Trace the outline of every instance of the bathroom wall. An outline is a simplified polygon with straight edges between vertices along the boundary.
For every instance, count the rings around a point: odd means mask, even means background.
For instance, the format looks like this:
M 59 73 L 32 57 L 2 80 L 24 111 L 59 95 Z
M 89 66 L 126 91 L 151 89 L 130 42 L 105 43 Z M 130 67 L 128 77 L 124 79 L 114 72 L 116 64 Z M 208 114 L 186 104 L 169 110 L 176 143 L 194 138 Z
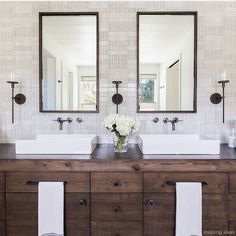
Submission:
M 199 2 L 169 2 L 165 1 L 157 2 L 135 2 L 131 1 L 113 2 L 7 2 L 0 2 L 0 92 L 1 96 L 0 107 L 0 142 L 12 142 L 16 139 L 31 138 L 37 133 L 43 133 L 58 132 L 58 124 L 52 120 L 59 116 L 75 118 L 79 116 L 85 121 L 81 124 L 76 123 L 65 125 L 65 132 L 76 133 L 95 133 L 99 134 L 101 142 L 111 141 L 111 135 L 103 129 L 101 124 L 105 116 L 115 111 L 115 107 L 111 100 L 112 95 L 116 92 L 112 80 L 122 80 L 120 92 L 124 97 L 124 101 L 120 108 L 120 113 L 137 117 L 141 123 L 141 133 L 165 133 L 172 132 L 170 126 L 162 123 L 154 124 L 151 120 L 157 115 L 160 119 L 177 116 L 184 121 L 178 124 L 176 133 L 199 133 L 216 137 L 221 136 L 221 140 L 224 141 L 229 128 L 235 124 L 236 116 L 236 8 L 236 2 L 219 1 Z M 197 113 L 193 114 L 136 114 L 136 11 L 198 11 L 198 90 Z M 99 12 L 99 20 L 100 26 L 99 30 L 100 70 L 100 110 L 99 114 L 61 114 L 39 113 L 39 101 L 38 97 L 39 89 L 39 72 L 38 68 L 39 60 L 39 50 L 38 15 L 39 11 L 78 11 L 85 12 L 92 11 Z M 11 124 L 11 88 L 6 82 L 10 77 L 11 72 L 15 72 L 16 78 L 20 83 L 15 92 L 22 92 L 26 94 L 27 100 L 26 104 L 21 106 L 16 105 L 16 121 L 14 125 Z M 227 71 L 227 77 L 231 80 L 226 89 L 226 124 L 222 125 L 222 104 L 214 105 L 210 103 L 209 98 L 212 93 L 222 91 L 217 81 L 223 71 Z

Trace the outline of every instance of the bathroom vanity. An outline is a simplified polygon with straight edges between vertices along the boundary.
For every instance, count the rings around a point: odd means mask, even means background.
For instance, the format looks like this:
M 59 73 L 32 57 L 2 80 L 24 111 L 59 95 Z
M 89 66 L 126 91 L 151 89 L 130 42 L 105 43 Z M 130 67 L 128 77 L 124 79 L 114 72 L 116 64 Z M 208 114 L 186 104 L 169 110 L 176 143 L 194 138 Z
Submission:
M 222 144 L 220 155 L 200 155 L 198 160 L 196 154 L 192 160 L 189 155 L 150 155 L 144 157 L 137 146 L 132 146 L 126 154 L 114 154 L 113 150 L 111 145 L 99 145 L 88 160 L 72 160 L 70 155 L 60 155 L 61 160 L 51 160 L 49 154 L 45 160 L 40 160 L 40 156 L 35 155 L 33 160 L 28 160 L 33 156 L 29 155 L 22 156 L 20 161 L 16 159 L 14 145 L 0 145 L 0 228 L 1 236 L 37 236 L 38 196 L 38 181 L 59 181 L 66 182 L 65 187 L 65 236 L 75 236 L 79 235 L 88 236 L 173 236 L 175 231 L 175 186 L 167 182 L 186 181 L 207 182 L 203 187 L 203 229 L 206 235 L 211 231 L 217 231 L 236 230 L 236 152 Z

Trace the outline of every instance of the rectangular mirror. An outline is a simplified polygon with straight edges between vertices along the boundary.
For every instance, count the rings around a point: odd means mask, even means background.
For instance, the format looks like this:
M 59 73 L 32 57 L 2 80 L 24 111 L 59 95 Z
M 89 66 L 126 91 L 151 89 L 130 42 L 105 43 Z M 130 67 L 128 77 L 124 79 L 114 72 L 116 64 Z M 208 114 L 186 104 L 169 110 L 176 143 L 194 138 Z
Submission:
M 137 112 L 196 112 L 197 80 L 197 12 L 137 12 L 137 71 L 138 80 L 137 99 Z
M 40 41 L 40 112 L 98 112 L 98 37 L 98 13 L 39 13 L 40 22 L 39 27 Z

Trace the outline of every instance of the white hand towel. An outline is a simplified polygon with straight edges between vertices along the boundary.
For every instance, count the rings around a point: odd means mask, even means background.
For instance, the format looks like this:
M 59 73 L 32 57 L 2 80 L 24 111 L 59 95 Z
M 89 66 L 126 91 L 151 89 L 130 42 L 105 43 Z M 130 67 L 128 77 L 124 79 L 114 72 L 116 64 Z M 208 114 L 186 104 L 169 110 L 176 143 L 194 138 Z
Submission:
M 202 236 L 202 184 L 200 183 L 194 183 L 190 182 L 186 183 L 178 182 L 180 183 L 176 183 L 176 236 Z
M 40 182 L 38 188 L 38 236 L 63 236 L 64 234 L 64 183 L 62 182 Z

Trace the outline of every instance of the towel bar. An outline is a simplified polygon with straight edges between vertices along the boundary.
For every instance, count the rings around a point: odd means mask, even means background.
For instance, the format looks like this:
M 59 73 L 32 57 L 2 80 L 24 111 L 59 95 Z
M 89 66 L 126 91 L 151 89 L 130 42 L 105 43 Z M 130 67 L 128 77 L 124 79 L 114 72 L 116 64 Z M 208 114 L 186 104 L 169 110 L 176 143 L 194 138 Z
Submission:
M 27 181 L 26 184 L 29 185 L 38 185 L 39 183 L 40 182 L 61 182 L 63 181 Z M 64 184 L 68 184 L 66 183 L 68 182 L 64 181 L 63 180 Z
M 176 182 L 174 181 L 166 181 L 166 184 L 169 185 L 176 185 Z M 190 182 L 198 183 L 198 181 L 176 181 L 179 182 L 186 182 L 189 183 L 187 182 L 191 183 Z M 208 185 L 208 183 L 204 181 L 202 183 L 201 181 L 202 185 Z

